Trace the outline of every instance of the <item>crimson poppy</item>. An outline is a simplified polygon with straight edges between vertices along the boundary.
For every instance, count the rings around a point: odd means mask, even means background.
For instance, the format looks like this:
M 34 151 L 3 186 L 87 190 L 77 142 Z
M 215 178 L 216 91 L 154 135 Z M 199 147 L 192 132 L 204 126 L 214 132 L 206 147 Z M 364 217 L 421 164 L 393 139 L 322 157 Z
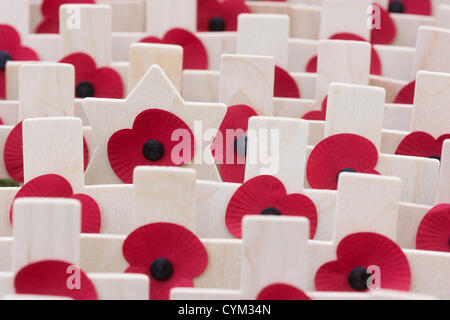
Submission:
M 345 172 L 355 172 L 373 174 L 380 174 L 374 169 L 378 161 L 378 151 L 371 141 L 358 135 L 342 133 L 330 136 L 326 138 L 316 145 L 309 157 L 307 165 L 307 178 L 311 187 L 315 189 L 327 189 L 336 190 L 340 173 Z
M 139 114 L 135 119 L 132 129 L 123 129 L 116 132 L 110 137 L 107 147 L 108 156 L 111 167 L 118 177 L 125 183 L 132 183 L 134 168 L 138 166 L 150 165 L 163 166 L 179 166 L 188 162 L 193 158 L 195 149 L 195 143 L 193 134 L 186 123 L 175 115 L 167 111 L 159 109 L 147 109 Z M 180 143 L 173 137 L 179 133 L 183 143 L 187 141 L 188 148 L 181 148 L 179 154 L 174 154 Z
M 432 5 L 431 0 L 390 0 L 389 5 L 389 11 L 393 13 L 400 13 L 420 15 L 432 15 Z
M 193 287 L 193 279 L 202 274 L 206 267 L 208 262 L 208 257 L 206 249 L 198 238 L 190 231 L 184 227 L 176 224 L 168 223 L 153 223 L 141 227 L 133 231 L 125 240 L 123 244 L 123 256 L 130 265 L 125 272 L 146 274 L 150 279 L 150 300 L 166 300 L 169 298 L 170 290 L 175 287 Z
M 115 70 L 109 67 L 105 67 L 97 68 L 96 64 L 93 58 L 86 54 L 79 52 L 67 56 L 59 62 L 62 63 L 72 64 L 75 69 L 75 92 L 77 98 L 84 98 L 89 97 L 104 98 L 121 99 L 124 95 L 124 86 L 120 74 Z
M 440 160 L 442 151 L 443 144 L 446 139 L 450 139 L 450 134 L 445 134 L 436 139 L 428 133 L 420 131 L 409 133 L 403 140 L 402 140 L 396 150 L 395 154 L 400 155 L 423 157 L 431 158 Z
M 274 97 L 287 98 L 301 98 L 300 92 L 297 84 L 294 78 L 292 78 L 290 74 L 285 70 L 279 66 L 275 66 L 275 70 L 274 93 Z
M 24 184 L 13 199 L 13 203 L 17 199 L 21 198 L 36 197 L 65 198 L 80 200 L 81 206 L 81 231 L 84 233 L 99 233 L 101 226 L 101 215 L 100 210 L 95 200 L 86 194 L 74 194 L 70 183 L 62 176 L 54 174 L 47 174 L 35 178 Z M 13 205 L 12 203 L 10 211 L 10 222 L 13 223 Z
M 430 209 L 420 222 L 416 238 L 416 248 L 420 250 L 426 250 L 450 252 L 450 204 L 439 204 Z
M 382 71 L 381 60 L 376 50 L 375 50 L 373 46 L 371 48 L 371 62 L 370 73 L 374 75 L 381 75 Z M 338 33 L 333 35 L 328 39 L 333 40 L 339 40 L 360 41 L 368 41 L 363 38 L 357 35 L 350 33 Z M 306 71 L 312 73 L 317 73 L 317 63 L 318 59 L 317 56 L 313 56 L 308 62 L 306 67 Z
M 337 255 L 337 260 L 325 263 L 317 271 L 314 280 L 317 291 L 367 291 L 373 283 L 367 283 L 370 281 L 377 280 L 379 288 L 405 291 L 409 291 L 411 280 L 411 275 L 409 263 L 405 255 L 400 247 L 395 242 L 384 236 L 376 233 L 366 232 L 350 234 L 339 242 L 336 253 Z
M 30 48 L 21 45 L 21 39 L 20 35 L 17 30 L 10 26 L 4 24 L 0 24 L 0 98 L 6 98 L 6 80 L 5 73 L 6 65 L 8 61 L 35 61 L 39 60 L 37 53 Z
M 390 16 L 389 12 L 387 11 L 378 4 L 374 3 L 373 6 L 375 8 L 375 12 L 379 12 L 379 19 L 380 24 L 371 30 L 371 44 L 381 44 L 386 45 L 392 43 L 396 35 L 396 26 L 394 22 Z
M 416 83 L 417 82 L 413 81 L 403 87 L 399 92 L 396 97 L 394 101 L 394 103 L 399 104 L 414 104 L 415 88 Z
M 37 33 L 59 33 L 59 6 L 67 4 L 95 4 L 95 0 L 44 0 L 41 5 L 41 12 L 44 19 L 37 27 L 35 31 Z
M 321 110 L 310 111 L 303 116 L 302 119 L 308 120 L 325 121 L 326 117 L 327 103 L 328 96 L 326 96 L 323 101 L 322 103 Z
M 301 290 L 291 285 L 281 283 L 277 283 L 267 286 L 260 291 L 257 297 L 257 300 L 310 300 L 312 299 Z
M 225 220 L 228 231 L 235 237 L 241 238 L 242 234 L 242 221 L 245 215 L 272 215 L 299 216 L 308 218 L 310 226 L 310 238 L 314 237 L 317 226 L 317 213 L 315 205 L 311 199 L 304 195 L 297 193 L 288 195 L 282 182 L 273 176 L 267 175 L 262 175 L 253 178 L 241 185 L 235 192 L 231 198 L 227 206 Z
M 200 39 L 194 34 L 184 29 L 175 28 L 170 30 L 166 33 L 162 39 L 155 37 L 150 36 L 143 39 L 139 42 L 148 43 L 155 43 L 177 45 L 183 47 L 183 69 L 208 69 L 208 54 L 206 49 L 204 45 Z
M 50 296 L 67 297 L 76 300 L 98 300 L 97 292 L 93 283 L 83 271 L 78 267 L 67 262 L 55 260 L 45 260 L 32 263 L 19 270 L 15 276 L 14 283 L 16 294 L 48 295 Z M 79 274 L 79 278 L 74 280 L 73 287 L 68 285 L 72 273 L 74 277 Z
M 24 182 L 23 154 L 23 145 L 22 136 L 23 138 L 22 129 L 23 121 L 14 127 L 9 134 L 5 142 L 4 149 L 4 162 L 6 170 L 12 179 L 18 182 Z M 84 170 L 86 170 L 88 165 L 89 159 L 89 152 L 88 145 L 83 137 L 83 150 Z
M 197 30 L 201 32 L 209 31 L 213 32 L 228 31 L 237 31 L 237 23 L 238 15 L 244 13 L 250 13 L 250 9 L 246 5 L 244 0 L 225 0 L 221 1 L 215 0 L 197 0 Z
M 257 116 L 257 113 L 250 107 L 246 105 L 236 105 L 227 108 L 227 112 L 220 127 L 211 147 L 214 158 L 219 165 L 219 169 L 223 182 L 229 182 L 242 183 L 244 180 L 245 170 L 246 150 L 247 138 L 246 133 L 248 129 L 248 121 L 253 116 Z

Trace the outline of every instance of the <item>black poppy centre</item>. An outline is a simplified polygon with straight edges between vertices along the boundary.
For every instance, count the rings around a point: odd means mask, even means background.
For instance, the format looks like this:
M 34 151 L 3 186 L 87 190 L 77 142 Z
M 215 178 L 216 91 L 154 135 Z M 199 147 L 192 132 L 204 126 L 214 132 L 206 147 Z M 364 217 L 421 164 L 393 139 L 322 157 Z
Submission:
M 7 62 L 13 60 L 9 52 L 7 51 L 1 51 L 0 49 L 0 70 L 5 70 Z
M 76 96 L 79 98 L 83 98 L 94 97 L 95 95 L 95 88 L 93 84 L 91 82 L 87 81 L 81 81 L 76 87 Z
M 405 9 L 405 6 L 402 1 L 391 1 L 389 5 L 389 12 L 396 13 L 404 13 Z
M 370 279 L 371 274 L 369 274 L 366 268 L 362 267 L 356 267 L 349 273 L 348 278 L 348 282 L 351 287 L 355 290 L 360 291 L 367 290 L 368 288 L 368 284 L 367 284 L 369 277 Z
M 208 30 L 212 32 L 220 32 L 225 31 L 226 27 L 226 24 L 223 18 L 219 17 L 214 17 L 212 18 L 211 18 L 208 24 Z
M 161 159 L 164 155 L 165 150 L 163 145 L 160 141 L 156 140 L 148 140 L 143 146 L 143 153 L 144 157 L 150 161 L 157 161 Z
M 165 258 L 159 258 L 155 260 L 151 263 L 150 269 L 150 273 L 153 278 L 159 281 L 165 281 L 169 280 L 172 276 L 174 271 L 172 263 L 167 259 Z
M 345 168 L 341 170 L 340 170 L 337 175 L 337 181 L 339 178 L 340 174 L 346 172 L 353 173 L 358 172 L 355 169 L 351 168 Z
M 260 215 L 277 216 L 283 215 L 281 213 L 277 208 L 273 207 L 265 207 L 260 213 Z
M 247 135 L 239 135 L 241 136 L 237 136 L 234 140 L 234 149 L 235 153 L 242 156 L 246 156 L 247 150 Z

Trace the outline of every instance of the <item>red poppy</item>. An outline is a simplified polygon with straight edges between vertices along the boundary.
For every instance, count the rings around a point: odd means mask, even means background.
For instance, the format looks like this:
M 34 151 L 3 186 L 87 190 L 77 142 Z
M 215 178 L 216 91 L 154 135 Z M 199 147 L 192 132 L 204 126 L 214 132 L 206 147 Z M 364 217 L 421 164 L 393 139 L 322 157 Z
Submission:
M 371 52 L 371 64 L 370 73 L 374 75 L 381 75 L 382 71 L 381 60 L 376 50 L 372 45 Z M 357 35 L 349 33 L 338 33 L 328 38 L 331 40 L 339 40 L 360 41 L 368 41 L 363 38 Z M 317 73 L 317 60 L 318 60 L 317 56 L 312 57 L 307 64 L 306 71 L 312 73 Z
M 242 234 L 242 229 L 241 224 L 245 215 L 272 215 L 299 216 L 308 218 L 310 226 L 310 238 L 314 237 L 317 226 L 317 213 L 315 205 L 311 199 L 302 194 L 287 194 L 286 190 L 282 182 L 273 176 L 267 175 L 261 175 L 247 181 L 238 188 L 231 198 L 227 206 L 225 220 L 228 231 L 237 238 L 241 238 Z
M 183 47 L 183 69 L 208 69 L 208 54 L 206 49 L 201 40 L 194 34 L 186 30 L 178 28 L 175 28 L 170 30 L 166 33 L 162 39 L 155 37 L 146 37 L 139 42 L 148 43 L 158 43 L 163 44 L 178 45 Z
M 53 260 L 43 260 L 26 266 L 19 270 L 15 276 L 14 282 L 15 290 L 17 294 L 47 295 L 52 296 L 67 297 L 76 300 L 98 300 L 97 292 L 93 283 L 83 271 L 78 267 L 72 264 L 63 261 Z M 73 276 L 73 282 L 71 278 Z
M 44 19 L 37 27 L 35 33 L 59 33 L 59 6 L 66 4 L 95 4 L 95 0 L 44 0 L 41 5 L 41 12 L 44 18 Z
M 378 280 L 379 288 L 386 289 L 409 291 L 411 280 L 410 266 L 406 257 L 402 250 L 395 242 L 384 236 L 376 233 L 363 232 L 352 234 L 341 240 L 337 248 L 337 260 L 326 263 L 319 268 L 315 276 L 315 286 L 317 291 L 365 291 L 369 289 L 371 284 L 368 284 L 368 280 Z M 371 271 L 369 267 L 378 268 L 379 273 Z
M 258 295 L 256 300 L 310 300 L 312 299 L 301 290 L 293 286 L 286 284 L 281 283 L 277 283 L 264 287 L 266 288 L 262 289 Z
M 246 5 L 244 0 L 225 0 L 221 1 L 215 0 L 197 0 L 197 29 L 201 32 L 209 31 L 213 32 L 228 31 L 237 31 L 237 25 L 238 15 L 242 13 L 250 13 L 250 9 Z
M 175 287 L 193 287 L 193 279 L 202 274 L 206 267 L 208 262 L 208 257 L 206 249 L 198 238 L 189 230 L 179 225 L 170 223 L 153 223 L 141 227 L 132 232 L 125 240 L 123 246 L 123 254 L 126 260 L 130 265 L 125 272 L 146 274 L 150 279 L 150 300 L 166 300 L 169 298 L 170 290 Z
M 89 97 L 104 98 L 119 99 L 123 98 L 124 92 L 124 86 L 120 74 L 112 68 L 106 67 L 97 68 L 96 64 L 93 58 L 82 52 L 69 55 L 62 59 L 60 63 L 72 64 L 75 69 L 75 92 L 77 98 L 84 98 Z
M 416 238 L 416 248 L 420 250 L 428 250 L 450 252 L 450 204 L 439 204 L 430 209 L 423 218 L 419 226 Z
M 412 81 L 402 88 L 396 97 L 394 103 L 399 104 L 414 104 L 415 88 L 416 81 Z
M 327 103 L 328 96 L 326 97 L 325 97 L 322 103 L 321 110 L 310 111 L 303 116 L 302 119 L 309 120 L 325 121 L 326 117 Z
M 389 11 L 393 13 L 400 13 L 420 15 L 432 15 L 432 5 L 431 0 L 390 0 L 389 7 Z
M 4 149 L 4 162 L 6 170 L 12 179 L 18 182 L 24 182 L 23 154 L 22 127 L 23 121 L 14 127 L 8 136 L 5 142 Z M 89 152 L 88 145 L 83 137 L 83 148 L 84 166 L 84 170 L 86 170 L 88 165 L 89 159 Z
M 8 25 L 0 24 L 0 98 L 6 98 L 6 85 L 5 70 L 7 62 L 12 60 L 15 61 L 34 61 L 39 60 L 38 55 L 31 48 L 25 47 L 21 45 L 21 38 L 19 33 L 12 27 Z
M 403 140 L 402 140 L 396 150 L 395 154 L 401 155 L 432 158 L 440 160 L 441 155 L 442 151 L 443 143 L 446 139 L 450 139 L 450 134 L 445 134 L 436 139 L 434 139 L 430 134 L 420 131 L 409 133 Z
M 275 68 L 274 97 L 287 98 L 299 98 L 301 97 L 299 89 L 297 84 L 295 80 L 287 71 L 277 65 Z
M 396 35 L 396 26 L 394 22 L 390 16 L 389 12 L 387 11 L 378 4 L 372 4 L 376 8 L 375 13 L 380 12 L 379 20 L 380 19 L 378 29 L 376 25 L 371 31 L 371 44 L 381 44 L 386 45 L 392 43 Z
M 13 201 L 20 198 L 35 197 L 66 198 L 79 200 L 81 203 L 81 233 L 99 233 L 101 226 L 101 215 L 100 210 L 95 200 L 89 196 L 84 194 L 74 194 L 70 183 L 62 176 L 54 174 L 47 174 L 34 178 L 22 186 L 14 198 Z M 13 203 L 10 210 L 10 222 L 13 223 Z
M 228 182 L 243 183 L 245 172 L 246 148 L 248 124 L 249 119 L 253 116 L 257 116 L 257 113 L 250 107 L 246 105 L 237 105 L 228 107 L 227 112 L 211 147 L 214 158 L 218 163 L 221 176 L 224 182 Z
M 327 189 L 336 190 L 337 188 L 339 174 L 343 172 L 355 172 L 373 174 L 380 174 L 374 169 L 378 161 L 378 151 L 371 141 L 358 135 L 345 133 L 343 134 L 338 134 L 328 137 L 315 146 L 309 157 L 307 165 L 307 178 L 311 187 L 315 189 Z
M 107 148 L 109 161 L 113 170 L 120 179 L 125 183 L 132 183 L 134 168 L 138 166 L 150 165 L 163 166 L 179 166 L 188 162 L 193 158 L 195 149 L 195 143 L 193 134 L 187 124 L 181 119 L 169 112 L 159 109 L 149 109 L 140 113 L 136 118 L 131 129 L 123 129 L 114 133 L 109 140 Z M 188 149 L 184 144 L 179 153 L 176 153 L 181 144 L 187 142 Z M 180 143 L 178 139 L 183 139 Z

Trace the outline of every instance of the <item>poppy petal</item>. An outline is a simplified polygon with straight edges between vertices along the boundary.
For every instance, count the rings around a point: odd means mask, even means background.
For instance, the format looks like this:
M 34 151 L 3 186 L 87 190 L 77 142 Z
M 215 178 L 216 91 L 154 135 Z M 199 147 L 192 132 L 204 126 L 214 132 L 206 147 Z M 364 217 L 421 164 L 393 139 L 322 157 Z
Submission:
M 312 299 L 301 290 L 291 285 L 279 283 L 277 283 L 268 286 L 261 290 L 256 299 L 257 300 L 310 300 Z
M 380 287 L 384 289 L 400 290 L 409 291 L 411 279 L 411 274 L 408 260 L 400 247 L 395 242 L 384 236 L 376 233 L 364 232 L 352 234 L 342 239 L 337 248 L 337 259 L 351 268 L 362 266 L 366 268 L 370 266 L 376 266 L 380 268 L 381 276 Z
M 326 96 L 322 102 L 321 109 L 320 111 L 316 110 L 315 111 L 311 111 L 305 114 L 302 118 L 302 119 L 306 120 L 310 120 L 325 121 L 326 119 L 327 102 L 328 96 Z
M 316 207 L 313 201 L 308 197 L 302 194 L 290 194 L 279 200 L 279 201 L 275 207 L 276 207 L 281 211 L 282 215 L 289 216 L 300 216 L 308 218 L 309 222 L 310 230 L 310 238 L 313 239 L 316 232 L 317 226 L 317 212 Z
M 414 104 L 415 88 L 415 81 L 412 81 L 401 89 L 399 93 L 397 95 L 394 101 L 395 104 L 410 104 L 410 105 Z
M 348 282 L 348 275 L 351 270 L 348 266 L 339 261 L 331 261 L 321 266 L 317 271 L 314 279 L 316 291 L 340 291 L 344 292 L 353 290 L 350 286 Z
M 434 139 L 430 134 L 420 131 L 409 133 L 403 140 L 402 140 L 396 150 L 395 154 L 401 155 L 421 157 L 437 158 L 440 159 L 442 151 L 442 145 L 445 139 L 450 139 L 450 134 L 443 135 L 437 139 Z
M 188 126 L 179 118 L 173 114 L 167 111 L 159 109 L 149 109 L 140 113 L 136 118 L 133 125 L 133 129 L 126 129 L 120 130 L 113 134 L 109 140 L 108 145 L 108 156 L 111 167 L 119 178 L 125 183 L 131 183 L 133 171 L 136 166 L 143 165 L 174 166 L 178 166 L 186 163 L 193 158 L 195 150 L 195 143 L 193 134 Z M 155 161 L 151 161 L 146 158 L 143 153 L 143 145 L 150 140 L 155 140 L 160 142 L 164 148 L 164 152 L 162 158 Z M 180 142 L 176 140 L 172 140 L 172 135 L 177 132 L 181 133 L 183 140 L 188 139 L 190 144 L 190 153 L 184 154 L 185 149 L 181 149 L 180 154 L 172 154 L 175 148 Z
M 40 59 L 39 58 L 36 52 L 30 48 L 27 47 L 19 46 L 10 51 L 11 57 L 12 55 L 13 60 L 18 61 L 37 61 Z
M 95 89 L 95 97 L 99 98 L 122 99 L 124 96 L 124 88 L 121 76 L 117 71 L 108 67 L 98 68 L 97 70 L 92 78 L 92 83 Z
M 214 159 L 220 164 L 219 168 L 222 179 L 225 182 L 230 182 L 241 183 L 244 181 L 245 169 L 245 156 L 237 154 L 234 150 L 234 138 L 241 133 L 246 133 L 248 129 L 248 120 L 253 116 L 257 116 L 257 113 L 250 107 L 246 105 L 235 105 L 227 108 L 227 112 L 218 131 L 217 135 L 212 144 L 211 149 Z M 229 159 L 232 152 L 233 158 L 232 163 L 227 162 L 227 154 Z
M 309 73 L 317 73 L 317 69 L 318 55 L 314 56 L 308 61 L 306 68 L 306 72 Z
M 416 248 L 420 250 L 429 250 L 446 252 L 450 252 L 450 204 L 439 204 L 430 209 L 423 218 L 419 226 L 416 238 Z
M 19 34 L 16 30 L 16 29 L 8 25 L 4 24 L 0 24 L 0 50 L 4 51 L 8 51 L 20 46 L 21 42 L 21 39 Z
M 24 182 L 23 165 L 23 152 L 22 129 L 22 121 L 14 127 L 8 136 L 5 142 L 4 149 L 4 162 L 6 170 L 11 178 L 18 182 Z
M 203 273 L 208 261 L 208 256 L 205 248 L 199 239 L 190 231 L 184 227 L 176 224 L 168 223 L 152 223 L 138 228 L 128 235 L 123 244 L 123 256 L 132 267 L 141 267 L 149 269 L 153 261 L 159 258 L 166 258 L 172 263 L 174 271 L 173 277 L 193 279 Z
M 296 82 L 287 71 L 280 67 L 275 66 L 275 72 L 274 93 L 274 97 L 289 98 L 300 98 L 300 92 Z
M 84 194 L 76 194 L 71 196 L 71 198 L 81 201 L 82 212 L 81 230 L 82 233 L 99 233 L 101 226 L 101 215 L 99 207 L 95 200 L 89 196 Z
M 206 49 L 201 40 L 197 36 L 190 32 L 184 29 L 179 28 L 175 28 L 168 31 L 164 36 L 162 40 L 155 37 L 147 37 L 141 40 L 141 42 L 150 43 L 163 43 L 167 44 L 178 45 L 183 48 L 183 69 L 200 69 L 204 70 L 208 69 L 208 54 Z
M 220 18 L 224 21 L 225 25 L 225 31 L 237 31 L 237 23 L 238 15 L 242 13 L 250 13 L 250 9 L 246 5 L 244 0 L 225 0 L 220 2 L 216 0 L 198 0 L 197 9 L 197 27 L 198 31 L 205 32 L 209 31 L 209 23 L 212 18 Z
M 362 172 L 366 173 L 375 167 L 378 161 L 378 151 L 371 141 L 358 135 L 352 134 L 336 134 L 321 141 L 312 151 L 307 164 L 307 178 L 311 187 L 317 189 L 326 189 L 337 190 L 338 174 L 344 169 L 352 169 L 358 172 Z
M 35 33 L 40 34 L 46 34 L 55 33 L 59 33 L 59 20 L 48 19 L 44 19 L 41 23 L 39 23 L 35 30 Z
M 77 84 L 83 81 L 91 81 L 97 69 L 96 64 L 93 58 L 88 55 L 84 53 L 79 52 L 68 55 L 59 61 L 61 63 L 72 64 L 75 69 L 75 83 Z
M 84 137 L 83 138 L 83 158 L 84 170 L 85 172 L 87 168 L 89 163 L 89 149 L 86 141 Z
M 46 260 L 34 263 L 25 266 L 17 272 L 14 281 L 15 290 L 17 294 L 26 294 L 45 295 L 67 297 L 77 300 L 97 300 L 98 298 L 94 285 L 85 273 L 77 267 L 67 262 L 52 260 Z
M 396 26 L 394 22 L 390 16 L 389 12 L 387 11 L 378 4 L 374 4 L 372 5 L 378 9 L 380 13 L 380 29 L 373 28 L 371 32 L 371 42 L 374 44 L 381 44 L 386 45 L 391 44 L 394 39 L 396 35 Z

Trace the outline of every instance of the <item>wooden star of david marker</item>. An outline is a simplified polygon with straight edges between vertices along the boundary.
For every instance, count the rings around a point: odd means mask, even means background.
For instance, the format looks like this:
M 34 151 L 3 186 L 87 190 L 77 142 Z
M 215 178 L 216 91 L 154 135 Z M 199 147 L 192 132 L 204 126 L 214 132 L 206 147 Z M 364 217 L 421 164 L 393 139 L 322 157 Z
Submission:
M 108 141 L 112 134 L 120 129 L 131 128 L 136 116 L 146 109 L 156 108 L 171 112 L 183 120 L 193 132 L 196 144 L 196 148 L 192 164 L 187 166 L 195 168 L 200 179 L 214 180 L 219 181 L 219 176 L 210 152 L 208 152 L 209 145 L 226 112 L 226 105 L 215 103 L 193 103 L 185 102 L 176 90 L 162 69 L 154 64 L 147 72 L 138 84 L 124 100 L 87 98 L 82 102 L 96 137 L 97 148 L 86 174 L 86 180 L 88 184 L 120 183 L 120 181 L 113 171 L 109 163 L 107 152 Z M 209 133 L 205 143 L 203 136 Z

